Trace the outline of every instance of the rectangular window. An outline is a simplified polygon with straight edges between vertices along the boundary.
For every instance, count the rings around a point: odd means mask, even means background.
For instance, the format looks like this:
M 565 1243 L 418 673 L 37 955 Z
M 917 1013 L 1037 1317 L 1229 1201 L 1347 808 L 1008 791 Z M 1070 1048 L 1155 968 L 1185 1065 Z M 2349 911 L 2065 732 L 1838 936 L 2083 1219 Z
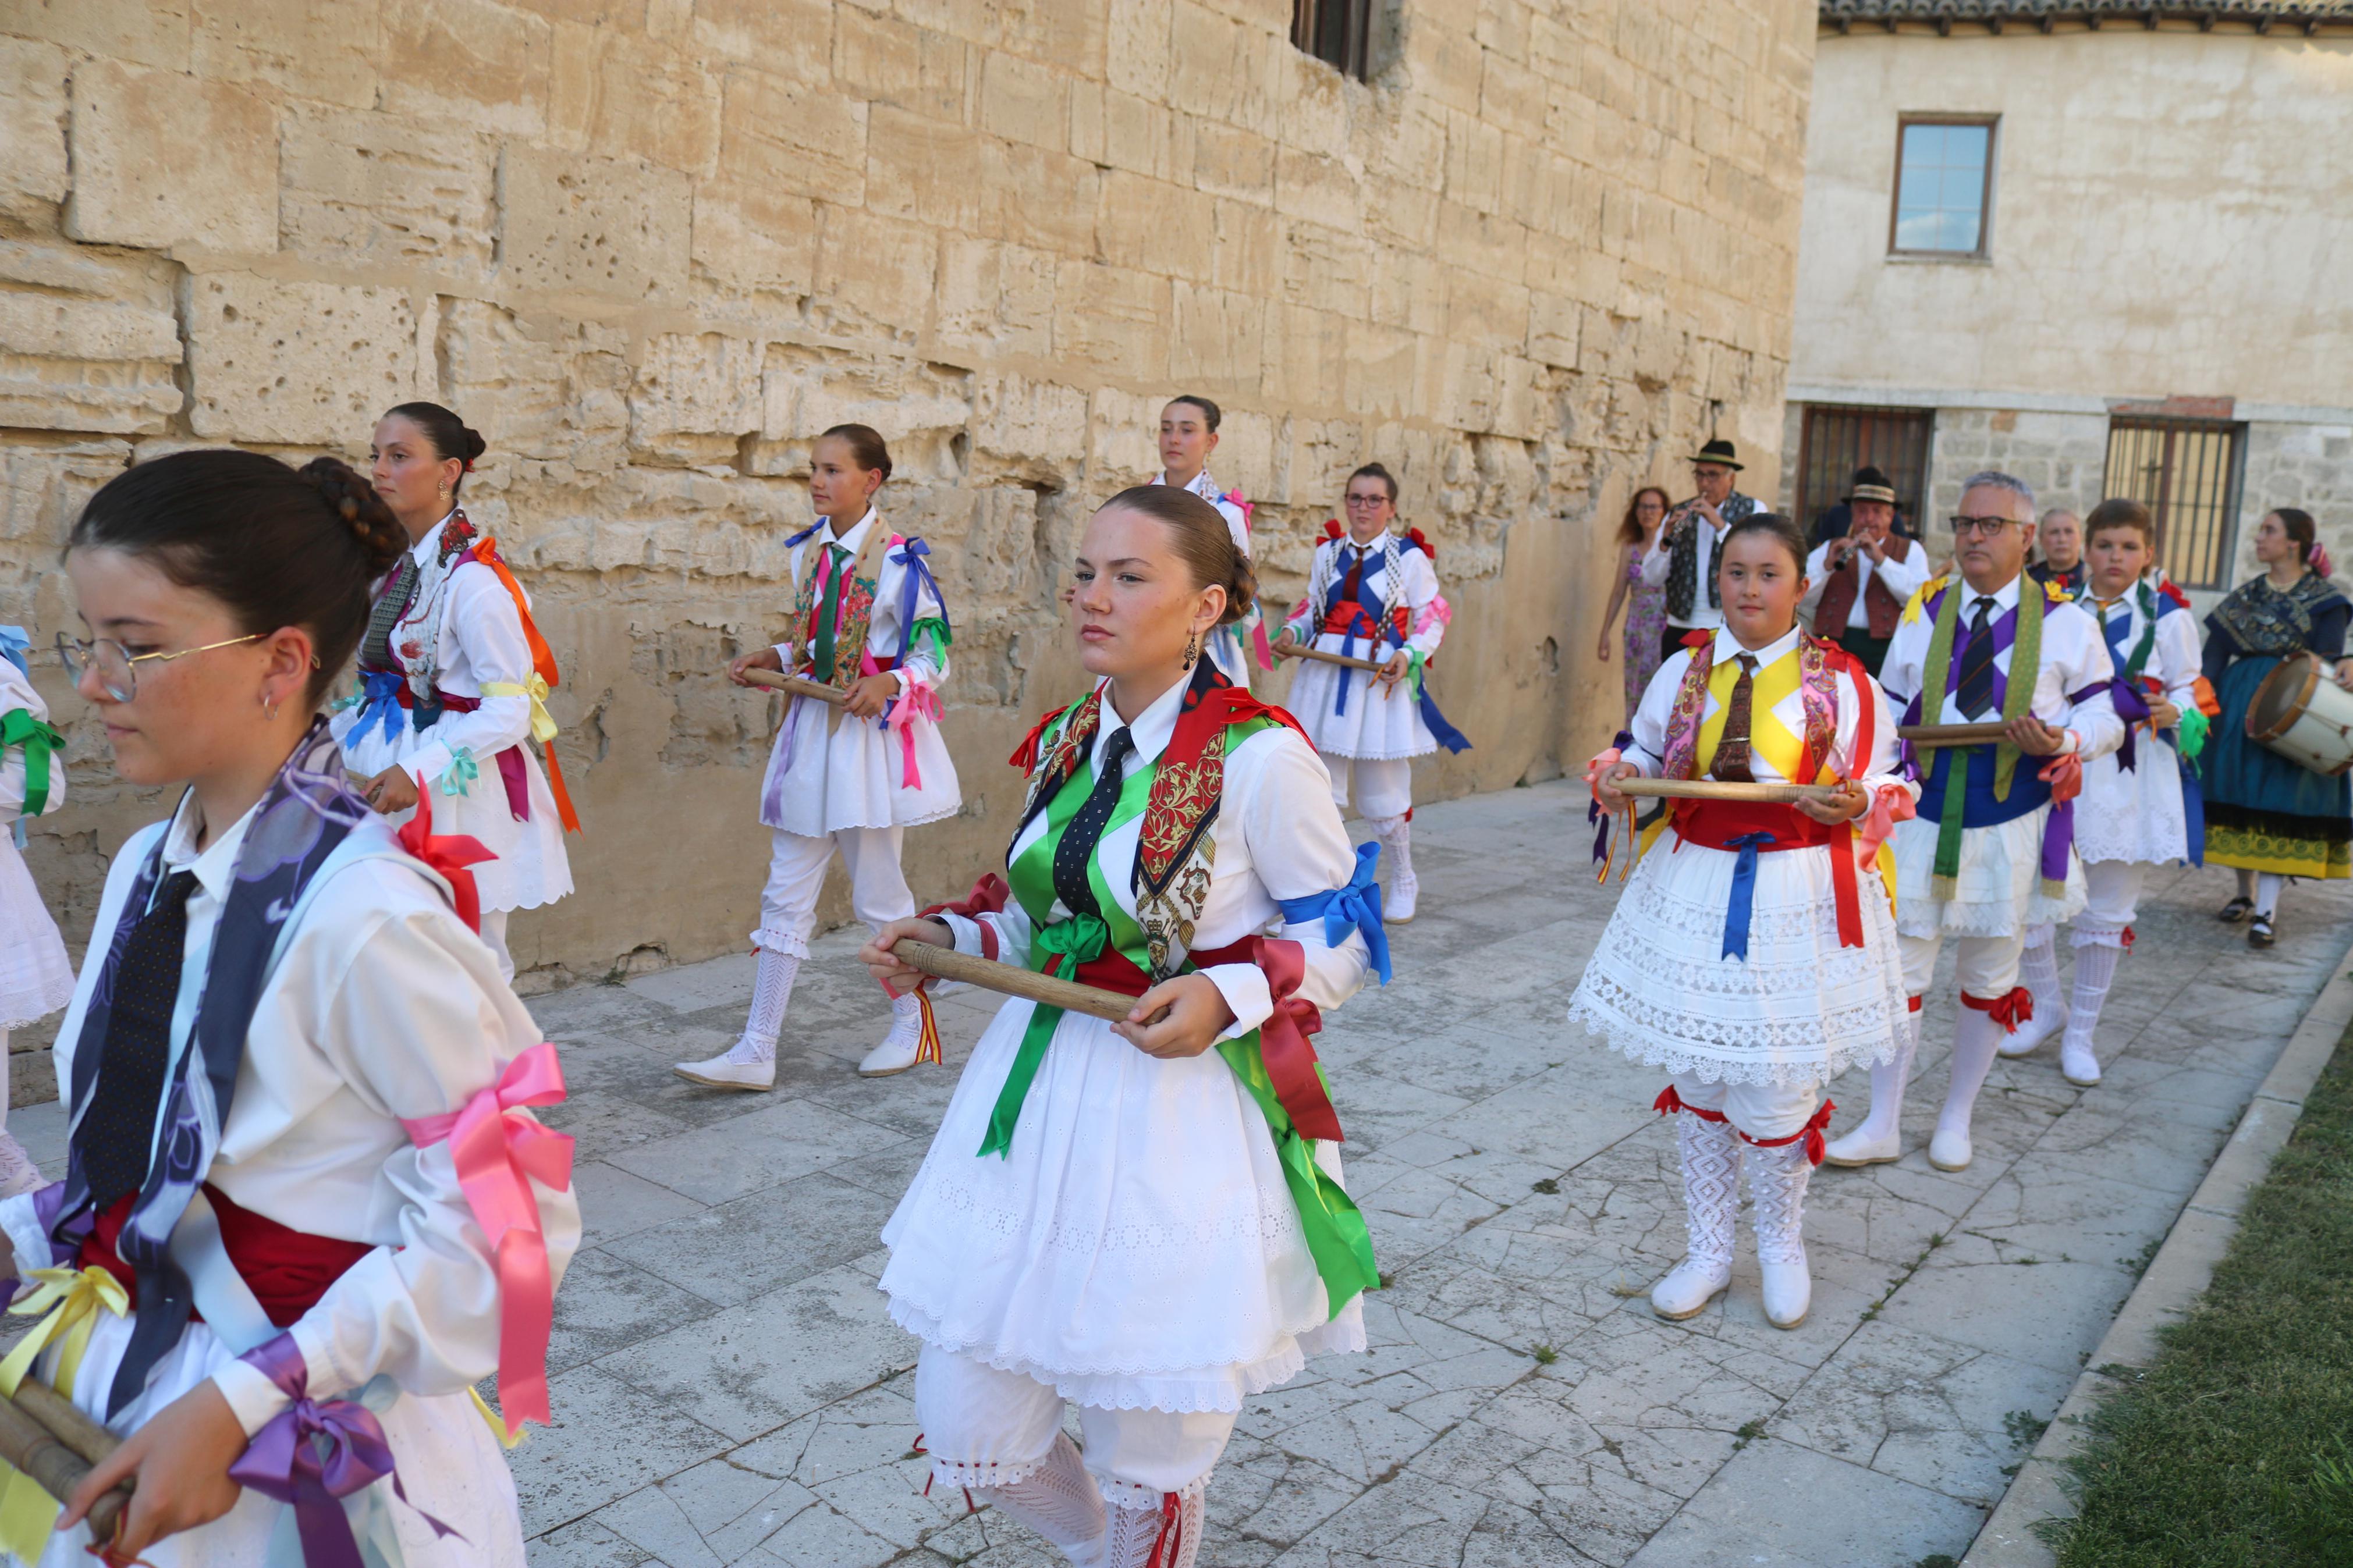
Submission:
M 1293 46 L 1360 80 L 1369 80 L 1370 39 L 1374 0 L 1294 0 L 1291 36 Z
M 2218 589 L 2226 587 L 2242 468 L 2242 426 L 2227 422 L 2113 416 L 2110 426 L 2103 495 L 2137 499 L 2150 508 L 2155 519 L 2157 556 L 2175 583 L 2186 588 Z
M 1848 494 L 1855 469 L 1867 464 L 1885 472 L 1897 494 L 1897 527 L 1914 538 L 1925 538 L 1921 508 L 1928 466 L 1932 413 L 1925 409 L 1809 405 L 1804 410 L 1795 500 L 1796 520 L 1814 543 L 1827 512 Z
M 1982 258 L 1988 253 L 1995 121 L 1990 118 L 1906 119 L 1899 123 L 1899 149 L 1890 247 L 1891 254 Z

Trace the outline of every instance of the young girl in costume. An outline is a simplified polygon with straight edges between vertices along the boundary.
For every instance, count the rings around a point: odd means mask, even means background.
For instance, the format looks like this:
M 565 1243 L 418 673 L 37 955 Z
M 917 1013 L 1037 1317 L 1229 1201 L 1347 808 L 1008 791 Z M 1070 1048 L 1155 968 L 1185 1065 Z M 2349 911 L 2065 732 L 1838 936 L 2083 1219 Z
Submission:
M 553 903 L 574 889 L 564 836 L 578 827 L 552 744 L 557 729 L 544 703 L 559 675 L 552 654 L 531 618 L 528 600 L 489 537 L 478 531 L 462 509 L 459 492 L 485 442 L 450 410 L 419 401 L 395 406 L 378 423 L 371 442 L 373 482 L 411 542 L 378 589 L 357 658 L 362 691 L 332 717 L 332 732 L 375 808 L 400 823 L 417 806 L 420 789 L 432 791 L 434 817 L 445 831 L 478 840 L 492 856 L 476 874 L 482 908 L 480 930 L 509 981 L 516 967 L 506 939 L 510 912 Z
M 0 626 L 0 827 L 14 827 L 14 836 L 0 836 L 0 1196 L 12 1196 L 42 1184 L 40 1173 L 16 1139 L 4 1130 L 9 1096 L 7 1039 L 9 1033 L 47 1016 L 70 1001 L 75 977 L 60 935 L 18 850 L 23 819 L 57 810 L 67 790 L 61 737 L 47 722 L 47 708 L 27 678 L 26 635 L 21 627 Z
M 1219 406 L 1206 397 L 1187 395 L 1171 401 L 1162 410 L 1157 441 L 1165 469 L 1155 482 L 1189 491 L 1211 504 L 1225 521 L 1236 548 L 1247 561 L 1253 554 L 1248 505 L 1239 489 L 1221 490 L 1205 465 L 1219 443 Z M 1214 631 L 1206 650 L 1219 671 L 1237 686 L 1249 689 L 1252 644 L 1262 664 L 1268 655 L 1261 612 L 1254 599 L 1242 607 L 1237 620 Z
M 409 547 L 403 527 L 356 473 L 327 458 L 297 471 L 261 455 L 212 449 L 165 456 L 130 468 L 90 499 L 70 537 L 67 564 L 88 640 L 60 639 L 79 691 L 103 721 L 120 776 L 137 787 L 185 786 L 172 816 L 132 836 L 114 858 L 56 1058 L 71 1131 L 64 1181 L 0 1203 L 0 1272 L 19 1277 L 46 1310 L 0 1371 L 40 1377 L 124 1438 L 58 1513 L 22 1476 L 0 1482 L 0 1545 L 52 1568 L 88 1564 L 84 1510 L 121 1480 L 136 1486 L 111 1559 L 180 1568 L 358 1562 L 522 1565 L 524 1549 L 514 1487 L 472 1385 L 496 1370 L 506 1419 L 547 1419 L 544 1361 L 554 1289 L 579 1239 L 568 1139 L 540 1127 L 526 1108 L 563 1098 L 558 1064 L 474 930 L 476 844 L 435 834 L 430 795 L 398 832 L 348 787 L 345 760 L 315 711 L 327 683 L 361 640 L 372 582 Z M 315 1436 L 338 1449 L 321 1487 Z
M 2308 512 L 2284 507 L 2264 515 L 2253 542 L 2253 553 L 2267 571 L 2235 588 L 2208 617 L 2202 668 L 2221 703 L 2202 774 L 2207 829 L 2206 858 L 2237 870 L 2238 892 L 2219 913 L 2223 921 L 2250 921 L 2248 942 L 2258 949 L 2273 946 L 2278 897 L 2288 879 L 2340 879 L 2353 875 L 2353 778 L 2316 773 L 2248 738 L 2245 721 L 2258 689 L 2283 660 L 2306 652 L 2321 659 L 2325 677 L 2353 686 L 2353 659 L 2348 657 L 2347 636 L 2353 605 L 2319 566 L 2315 521 Z
M 1252 575 L 1213 509 L 1195 496 L 1152 485 L 1120 492 L 1097 511 L 1081 542 L 1071 620 L 1094 690 L 1041 721 L 1015 759 L 1032 779 L 1004 878 L 986 878 L 966 901 L 888 926 L 862 955 L 886 986 L 912 989 L 924 979 L 891 951 L 908 937 L 1136 996 L 1125 1023 L 1009 1001 L 977 1045 L 925 1161 L 882 1235 L 892 1253 L 881 1281 L 894 1319 L 922 1340 L 914 1394 L 934 1475 L 1029 1524 L 1078 1563 L 1103 1568 L 1189 1568 L 1199 1550 L 1204 1490 L 1245 1398 L 1290 1380 L 1312 1353 L 1365 1348 L 1359 1293 L 1378 1280 L 1364 1222 L 1341 1186 L 1337 1121 L 1308 1037 L 1387 960 L 1370 882 L 1375 850 L 1350 851 L 1323 765 L 1287 716 L 1226 681 L 1200 651 L 1251 595 Z M 1079 1405 L 1084 1456 L 1060 1431 L 1066 1401 Z
M 2200 709 L 2200 653 L 2193 615 L 2147 579 L 2155 554 L 2149 509 L 2136 500 L 2101 501 L 2083 522 L 2088 594 L 2080 603 L 2100 624 L 2116 672 L 2111 699 L 2126 725 L 2123 747 L 2084 763 L 2082 802 L 2076 811 L 2075 847 L 2084 862 L 2088 902 L 2071 925 L 2075 961 L 2071 1001 L 2060 989 L 2052 924 L 2030 931 L 2019 973 L 2034 997 L 2033 1016 L 2000 1047 L 2002 1057 L 2022 1057 L 2063 1027 L 2060 1068 L 2070 1083 L 2090 1088 L 2102 1079 L 2094 1037 L 2118 963 L 2133 943 L 2132 926 L 2147 872 L 2151 866 L 2202 858 L 2202 818 L 2197 777 L 2182 762 L 2196 759 L 2207 737 L 2208 718 Z
M 1892 1060 L 1903 1037 L 1906 1002 L 1879 847 L 1892 822 L 1911 812 L 1912 792 L 1897 776 L 1895 723 L 1877 686 L 1849 653 L 1797 629 L 1805 542 L 1787 519 L 1761 513 L 1728 526 L 1717 555 L 1724 626 L 1694 635 L 1654 677 L 1627 736 L 1596 759 L 1590 777 L 1599 808 L 1618 815 L 1631 805 L 1613 785 L 1638 777 L 1832 784 L 1833 796 L 1786 805 L 1692 799 L 1670 801 L 1666 843 L 1642 857 L 1573 998 L 1569 1016 L 1637 1061 L 1661 1066 L 1673 1076 L 1656 1108 L 1676 1113 L 1688 1231 L 1688 1254 L 1651 1291 L 1654 1312 L 1674 1321 L 1696 1315 L 1731 1282 L 1741 1167 L 1747 1163 L 1766 1318 L 1777 1327 L 1795 1328 L 1810 1309 L 1810 1283 L 1801 1234 L 1802 1202 L 1831 1109 L 1820 1086 L 1853 1063 Z
M 1302 661 L 1289 692 L 1290 707 L 1332 772 L 1335 802 L 1345 807 L 1350 795 L 1389 858 L 1392 879 L 1383 910 L 1385 921 L 1403 924 L 1415 917 L 1419 889 L 1410 858 L 1411 759 L 1444 745 L 1455 752 L 1470 744 L 1444 718 L 1422 685 L 1422 667 L 1437 651 L 1451 615 L 1434 574 L 1430 547 L 1417 529 L 1401 537 L 1389 532 L 1396 515 L 1397 482 L 1377 462 L 1357 468 L 1346 486 L 1347 530 L 1329 524 L 1312 561 L 1308 590 L 1273 645 L 1278 655 L 1289 658 L 1305 645 L 1328 653 L 1386 661 L 1377 675 L 1313 660 Z
M 868 426 L 844 424 L 824 432 L 811 447 L 810 496 L 819 521 L 789 541 L 795 596 L 789 634 L 776 647 L 734 659 L 729 678 L 744 686 L 746 670 L 786 671 L 848 691 L 846 705 L 790 695 L 762 787 L 760 821 L 773 831 L 771 868 L 762 897 L 754 994 L 744 1032 L 731 1050 L 707 1061 L 677 1064 L 679 1075 L 709 1086 L 750 1090 L 772 1089 L 778 1035 L 798 968 L 805 959 L 826 871 L 839 851 L 849 879 L 852 911 L 877 931 L 916 908 L 900 863 L 904 829 L 954 816 L 962 805 L 958 780 L 940 731 L 937 690 L 947 676 L 950 621 L 923 541 L 892 531 L 871 505 L 892 468 L 883 438 Z M 858 1070 L 883 1077 L 941 1058 L 936 1030 L 921 998 L 910 993 L 894 998 L 892 1026 Z

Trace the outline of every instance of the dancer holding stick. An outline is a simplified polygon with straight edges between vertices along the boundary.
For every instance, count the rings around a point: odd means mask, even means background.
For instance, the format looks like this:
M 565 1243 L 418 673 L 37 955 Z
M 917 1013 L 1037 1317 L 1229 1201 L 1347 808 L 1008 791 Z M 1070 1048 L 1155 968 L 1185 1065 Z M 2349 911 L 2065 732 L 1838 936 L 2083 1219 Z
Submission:
M 881 1282 L 894 1319 L 922 1340 L 914 1392 L 934 1474 L 1032 1527 L 1075 1562 L 1114 1568 L 1189 1568 L 1200 1549 L 1203 1493 L 1245 1398 L 1295 1376 L 1310 1354 L 1366 1347 L 1359 1293 L 1378 1282 L 1366 1225 L 1341 1184 L 1339 1123 L 1308 1037 L 1387 960 L 1369 849 L 1352 853 L 1319 758 L 1285 714 L 1224 680 L 1203 650 L 1250 599 L 1252 575 L 1214 508 L 1182 490 L 1147 485 L 1118 493 L 1096 513 L 1081 541 L 1071 612 L 1082 662 L 1099 683 L 1082 700 L 1043 720 L 1014 759 L 1032 778 L 1003 878 L 986 878 L 968 900 L 888 926 L 861 956 L 888 986 L 917 988 L 927 973 L 894 951 L 906 939 L 1126 995 L 1133 1004 L 1117 1021 L 1020 1000 L 1008 1003 L 976 1047 L 926 1159 L 882 1235 L 892 1253 Z M 1084 1456 L 1060 1433 L 1066 1401 L 1079 1405 Z
M 1911 789 L 1898 779 L 1893 721 L 1878 688 L 1853 655 L 1797 629 L 1805 545 L 1787 519 L 1760 513 L 1729 524 L 1717 554 L 1722 627 L 1694 634 L 1655 675 L 1628 732 L 1589 769 L 1596 811 L 1629 812 L 1634 794 L 1672 796 L 1672 852 L 1642 857 L 1580 984 L 1569 1016 L 1635 1060 L 1661 1066 L 1672 1077 L 1655 1107 L 1677 1117 L 1688 1238 L 1687 1255 L 1651 1292 L 1654 1312 L 1672 1321 L 1695 1316 L 1731 1284 L 1743 1155 L 1752 1191 L 1765 1318 L 1778 1328 L 1795 1328 L 1810 1310 L 1810 1282 L 1801 1233 L 1802 1204 L 1830 1110 L 1820 1087 L 1852 1063 L 1893 1059 L 1903 1035 L 1905 1003 L 1880 847 L 1891 823 L 1912 810 Z

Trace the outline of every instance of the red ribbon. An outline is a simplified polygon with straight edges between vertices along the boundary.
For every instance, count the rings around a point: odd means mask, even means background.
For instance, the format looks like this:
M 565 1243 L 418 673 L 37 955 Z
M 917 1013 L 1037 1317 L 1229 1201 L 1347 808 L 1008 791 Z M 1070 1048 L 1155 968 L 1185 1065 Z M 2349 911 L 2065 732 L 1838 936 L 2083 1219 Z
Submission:
M 1686 1111 L 1705 1121 L 1721 1123 L 1728 1119 L 1721 1112 L 1690 1106 L 1682 1100 L 1672 1081 L 1660 1094 L 1653 1103 L 1653 1110 L 1662 1115 Z
M 1066 704 L 1045 714 L 1031 729 L 1008 759 L 1008 764 L 1026 773 L 1033 770 L 1038 760 L 1038 745 L 1046 729 L 1071 706 Z
M 432 795 L 421 774 L 417 776 L 417 803 L 414 815 L 397 832 L 402 847 L 448 882 L 456 911 L 470 928 L 479 932 L 480 909 L 478 884 L 468 867 L 497 857 L 472 836 L 437 836 L 432 833 Z
M 1987 1013 L 2004 1026 L 2005 1032 L 2014 1034 L 2020 1024 L 2033 1019 L 2033 1005 L 2031 992 L 2021 984 L 2001 997 L 1986 999 L 1963 993 L 1961 998 L 1964 1006 Z
M 2133 947 L 2136 940 L 2136 935 L 2133 926 L 2127 925 L 2121 933 L 2121 946 L 2125 952 L 2129 952 Z
M 998 937 L 994 928 L 978 918 L 981 914 L 1001 912 L 1010 896 L 1009 885 L 1002 875 L 991 873 L 978 879 L 965 900 L 931 906 L 921 911 L 923 918 L 931 918 L 944 912 L 952 913 L 975 921 L 981 932 L 985 956 L 993 963 L 998 959 Z
M 1811 1119 L 1798 1131 L 1785 1137 L 1772 1140 L 1757 1140 L 1743 1132 L 1738 1134 L 1742 1141 L 1758 1148 L 1782 1147 L 1803 1139 L 1810 1163 L 1819 1168 L 1826 1157 L 1826 1145 L 1823 1133 L 1835 1109 L 1834 1101 L 1824 1100 Z
M 1182 1506 L 1179 1493 L 1165 1492 L 1161 1509 L 1161 1528 L 1145 1568 L 1174 1568 L 1181 1555 L 1182 1531 Z

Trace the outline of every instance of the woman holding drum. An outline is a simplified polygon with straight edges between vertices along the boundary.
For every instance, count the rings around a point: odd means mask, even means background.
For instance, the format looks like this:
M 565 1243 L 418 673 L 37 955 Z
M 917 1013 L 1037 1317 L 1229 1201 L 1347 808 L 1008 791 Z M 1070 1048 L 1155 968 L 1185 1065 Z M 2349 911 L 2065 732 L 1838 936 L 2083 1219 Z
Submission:
M 2249 712 L 2263 709 L 2257 729 L 2282 738 L 2307 705 L 2353 704 L 2325 682 L 2274 685 L 2268 701 L 2257 701 L 2267 679 L 2285 662 L 2316 659 L 2338 688 L 2353 686 L 2353 661 L 2344 658 L 2352 604 L 2311 562 L 2316 552 L 2314 519 L 2300 510 L 2283 508 L 2265 515 L 2254 537 L 2254 552 L 2267 573 L 2238 587 L 2211 616 L 2202 667 L 2221 704 L 2204 778 L 2208 860 L 2237 868 L 2240 891 L 2219 914 L 2226 922 L 2250 918 L 2249 945 L 2271 947 L 2277 898 L 2287 878 L 2344 879 L 2353 874 L 2353 787 L 2343 772 L 2322 773 L 2250 738 Z

